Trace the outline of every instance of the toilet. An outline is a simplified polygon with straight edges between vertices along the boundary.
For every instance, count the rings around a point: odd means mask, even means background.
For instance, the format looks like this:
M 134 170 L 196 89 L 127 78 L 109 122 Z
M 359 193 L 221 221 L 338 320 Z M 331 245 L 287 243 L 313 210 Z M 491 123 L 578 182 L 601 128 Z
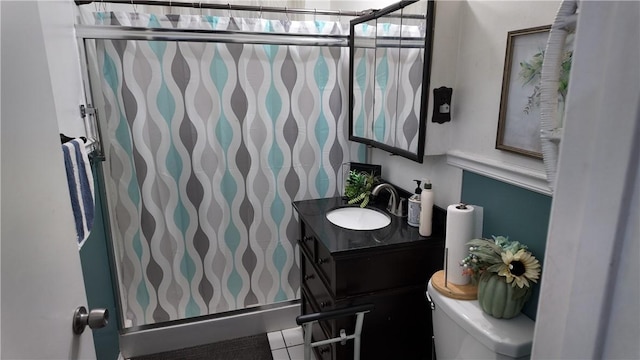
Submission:
M 480 307 L 477 300 L 456 300 L 443 295 L 433 287 L 430 280 L 428 284 L 427 296 L 431 304 L 436 358 L 440 360 L 453 359 L 530 359 L 535 322 L 522 314 L 512 319 L 498 319 L 484 313 Z

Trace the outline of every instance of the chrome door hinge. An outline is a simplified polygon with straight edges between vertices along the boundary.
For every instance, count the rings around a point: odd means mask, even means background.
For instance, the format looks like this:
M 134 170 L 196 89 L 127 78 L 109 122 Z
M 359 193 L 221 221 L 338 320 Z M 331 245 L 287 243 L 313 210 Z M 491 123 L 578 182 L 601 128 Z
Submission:
M 96 113 L 96 109 L 93 107 L 89 105 L 85 106 L 86 105 L 80 105 L 80 113 L 82 118 L 85 118 L 87 114 L 92 115 L 93 115 Z

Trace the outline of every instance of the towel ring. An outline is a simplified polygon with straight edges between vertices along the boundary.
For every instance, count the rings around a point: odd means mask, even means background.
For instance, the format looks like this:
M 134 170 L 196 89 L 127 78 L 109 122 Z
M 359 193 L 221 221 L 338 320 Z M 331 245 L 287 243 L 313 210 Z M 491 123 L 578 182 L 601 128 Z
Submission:
M 540 109 L 541 113 L 540 124 L 540 135 L 544 165 L 549 187 L 553 191 L 555 184 L 559 151 L 563 127 L 562 118 L 558 112 L 558 91 L 561 68 L 565 51 L 564 48 L 567 36 L 575 31 L 577 20 L 576 12 L 578 8 L 577 0 L 563 0 L 559 8 L 550 32 L 545 51 L 541 73 L 540 88 Z

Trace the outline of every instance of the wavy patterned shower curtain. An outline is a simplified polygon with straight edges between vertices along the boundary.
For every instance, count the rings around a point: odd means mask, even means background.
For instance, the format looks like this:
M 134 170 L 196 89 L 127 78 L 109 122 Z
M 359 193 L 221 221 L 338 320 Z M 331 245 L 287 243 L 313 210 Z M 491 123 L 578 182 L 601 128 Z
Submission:
M 294 299 L 299 296 L 299 269 L 295 259 L 298 224 L 290 202 L 295 200 L 338 195 L 342 162 L 364 161 L 362 147 L 347 142 L 348 49 L 340 48 L 160 41 L 96 40 L 97 56 L 104 107 L 102 117 L 108 171 L 107 186 L 119 266 L 121 299 L 124 317 L 129 325 L 141 325 L 216 313 Z M 311 21 L 285 23 L 275 20 L 227 18 L 208 16 L 97 13 L 95 23 L 132 26 L 244 30 L 251 31 L 337 34 L 344 30 L 337 23 Z

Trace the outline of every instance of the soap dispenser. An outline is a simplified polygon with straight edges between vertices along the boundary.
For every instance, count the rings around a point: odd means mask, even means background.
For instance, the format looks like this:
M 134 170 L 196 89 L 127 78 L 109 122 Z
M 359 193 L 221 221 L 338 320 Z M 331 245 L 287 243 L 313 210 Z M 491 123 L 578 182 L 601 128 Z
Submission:
M 420 195 L 422 191 L 421 186 L 421 180 L 413 180 L 416 182 L 417 186 L 415 190 L 415 194 L 409 198 L 408 207 L 408 217 L 407 221 L 408 225 L 415 227 L 419 227 L 420 219 L 421 204 Z
M 421 208 L 419 228 L 419 235 L 426 237 L 431 236 L 432 232 L 432 220 L 434 200 L 434 195 L 432 191 L 432 186 L 429 180 L 425 179 L 423 182 L 422 192 L 420 197 L 421 203 Z

